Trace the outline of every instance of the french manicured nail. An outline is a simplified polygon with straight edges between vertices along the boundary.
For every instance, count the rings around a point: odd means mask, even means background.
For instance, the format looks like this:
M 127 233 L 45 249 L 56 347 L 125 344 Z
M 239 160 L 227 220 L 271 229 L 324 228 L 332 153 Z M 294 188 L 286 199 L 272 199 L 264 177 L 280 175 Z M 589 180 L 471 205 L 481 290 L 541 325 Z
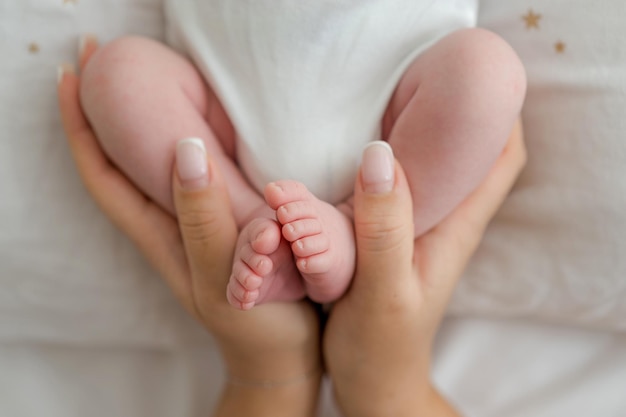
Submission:
M 361 178 L 363 187 L 365 192 L 377 194 L 386 193 L 392 191 L 394 184 L 395 163 L 392 148 L 387 142 L 381 141 L 377 141 L 369 143 L 364 149 L 361 166 Z
M 196 190 L 206 187 L 210 181 L 208 169 L 206 149 L 203 141 L 198 138 L 187 138 L 178 142 L 176 148 L 176 165 L 180 181 L 183 188 L 189 190 Z
M 65 63 L 64 64 L 58 65 L 57 68 L 57 83 L 60 84 L 63 78 L 66 73 L 74 73 L 75 71 L 73 64 Z
M 84 34 L 79 37 L 79 45 L 78 47 L 79 57 L 83 55 L 87 43 L 93 42 L 97 42 L 97 38 L 95 35 L 91 34 Z

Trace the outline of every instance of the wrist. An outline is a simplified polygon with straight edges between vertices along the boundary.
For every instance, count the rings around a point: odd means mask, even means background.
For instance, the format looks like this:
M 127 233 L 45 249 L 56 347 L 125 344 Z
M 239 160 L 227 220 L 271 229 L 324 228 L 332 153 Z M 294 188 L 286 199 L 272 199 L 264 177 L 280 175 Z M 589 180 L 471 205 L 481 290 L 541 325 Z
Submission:
M 368 398 L 368 393 L 363 393 L 341 401 L 338 400 L 343 413 L 347 417 L 387 417 L 391 415 L 398 417 L 414 417 L 418 416 L 439 417 L 459 417 L 460 415 L 455 409 L 431 384 L 426 387 L 417 388 L 413 391 L 409 390 L 405 391 L 403 395 L 395 395 L 391 394 L 385 398 Z
M 282 387 L 286 387 L 303 383 L 310 379 L 318 378 L 324 372 L 319 368 L 315 368 L 305 373 L 285 379 L 264 379 L 258 380 L 242 379 L 232 375 L 227 375 L 226 379 L 226 383 L 233 386 L 238 387 L 254 389 L 278 389 Z
M 406 360 L 391 364 L 389 360 L 378 364 L 382 366 L 361 366 L 357 368 L 351 367 L 348 372 L 340 372 L 330 369 L 337 403 L 346 417 L 380 417 L 385 416 L 412 417 L 426 415 L 421 410 L 430 410 L 435 397 L 430 377 L 430 362 L 427 357 L 417 359 L 420 355 L 415 354 L 411 361 Z
M 294 379 L 277 381 L 255 381 L 230 379 L 226 381 L 222 397 L 215 416 L 220 417 L 246 415 L 258 417 L 311 417 L 315 415 L 319 396 L 320 383 L 322 374 L 321 369 L 314 372 L 306 374 Z
M 277 388 L 282 386 L 293 385 L 301 381 L 313 378 L 322 372 L 322 361 L 317 343 L 307 343 L 287 348 L 274 348 L 270 350 L 260 350 L 229 348 L 223 347 L 222 351 L 226 367 L 226 380 L 230 385 L 253 388 Z
M 225 305 L 226 313 L 223 317 L 211 317 L 216 324 L 211 329 L 219 348 L 224 361 L 226 374 L 231 380 L 250 381 L 287 381 L 313 372 L 322 367 L 318 314 L 307 301 L 296 303 L 270 303 L 258 306 L 249 312 L 233 312 L 232 307 Z
M 297 344 L 291 348 L 239 349 L 234 346 L 222 346 L 226 368 L 225 387 L 215 417 L 247 416 L 264 417 L 314 417 L 319 395 L 319 390 L 322 373 L 321 359 L 317 339 L 301 344 Z

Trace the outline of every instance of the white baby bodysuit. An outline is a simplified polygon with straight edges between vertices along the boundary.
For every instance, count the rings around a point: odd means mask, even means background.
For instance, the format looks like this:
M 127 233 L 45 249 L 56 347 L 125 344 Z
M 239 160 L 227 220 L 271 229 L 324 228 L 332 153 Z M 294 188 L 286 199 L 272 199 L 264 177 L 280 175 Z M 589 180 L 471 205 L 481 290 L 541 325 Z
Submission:
M 392 92 L 407 67 L 420 52 L 451 31 L 476 25 L 477 0 L 168 0 L 166 8 L 169 38 L 172 44 L 191 56 L 220 98 L 238 132 L 237 159 L 246 176 L 258 190 L 268 182 L 279 179 L 301 180 L 317 197 L 337 204 L 352 192 L 359 157 L 365 143 L 380 138 L 380 121 Z

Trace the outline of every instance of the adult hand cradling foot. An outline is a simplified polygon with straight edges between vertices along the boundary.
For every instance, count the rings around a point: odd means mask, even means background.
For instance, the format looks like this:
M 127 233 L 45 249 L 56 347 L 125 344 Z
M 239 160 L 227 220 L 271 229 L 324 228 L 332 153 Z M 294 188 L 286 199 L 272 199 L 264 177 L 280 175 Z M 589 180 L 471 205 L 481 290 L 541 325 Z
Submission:
M 346 416 L 455 415 L 453 411 L 432 387 L 429 376 L 431 345 L 454 285 L 480 240 L 487 224 L 507 194 L 525 161 L 521 132 L 517 125 L 504 151 L 484 183 L 475 191 L 440 224 L 414 241 L 412 200 L 404 173 L 385 145 L 371 144 L 364 152 L 363 164 L 355 186 L 354 209 L 357 256 L 356 274 L 348 293 L 335 304 L 323 335 L 323 353 L 339 404 Z M 321 361 L 318 318 L 309 302 L 267 303 L 245 313 L 229 306 L 225 296 L 237 234 L 237 230 L 220 170 L 201 147 L 189 140 L 178 146 L 177 161 L 185 160 L 185 172 L 179 164 L 173 173 L 173 191 L 178 220 L 144 197 L 104 156 L 80 108 L 78 97 L 79 78 L 66 68 L 60 78 L 59 97 L 65 130 L 79 172 L 87 188 L 101 208 L 121 230 L 128 235 L 166 281 L 181 302 L 218 340 L 230 376 L 215 416 L 310 416 L 314 414 L 319 388 Z M 97 46 L 92 42 L 86 46 L 83 66 Z M 370 169 L 387 165 L 390 171 Z M 199 167 L 198 171 L 188 172 L 191 166 Z
M 467 262 L 479 243 L 489 221 L 501 204 L 527 159 L 519 124 L 512 133 L 507 146 L 485 182 L 445 220 L 426 234 L 413 241 L 411 197 L 403 171 L 385 146 L 371 146 L 365 151 L 361 173 L 356 183 L 354 205 L 357 248 L 357 267 L 351 290 L 334 306 L 324 333 L 324 355 L 339 405 L 347 416 L 375 416 L 456 415 L 432 387 L 430 379 L 430 360 L 432 343 L 453 289 Z M 380 165 L 385 163 L 392 167 L 393 177 L 388 185 L 384 177 L 372 178 L 366 164 Z
M 321 374 L 318 321 L 312 306 L 306 302 L 269 304 L 250 312 L 242 312 L 231 307 L 226 300 L 226 290 L 237 233 L 221 174 L 202 149 L 188 140 L 179 146 L 177 158 L 186 160 L 184 172 L 174 169 L 173 182 L 178 221 L 143 195 L 107 160 L 81 110 L 78 98 L 79 78 L 66 68 L 62 74 L 59 86 L 59 97 L 65 131 L 79 172 L 88 190 L 102 209 L 121 230 L 128 235 L 160 274 L 186 309 L 214 335 L 220 346 L 227 368 L 229 380 L 215 415 L 222 416 L 250 415 L 287 416 L 310 415 L 316 404 Z M 87 45 L 82 65 L 97 46 L 93 41 Z M 188 172 L 192 165 L 200 169 L 196 172 Z

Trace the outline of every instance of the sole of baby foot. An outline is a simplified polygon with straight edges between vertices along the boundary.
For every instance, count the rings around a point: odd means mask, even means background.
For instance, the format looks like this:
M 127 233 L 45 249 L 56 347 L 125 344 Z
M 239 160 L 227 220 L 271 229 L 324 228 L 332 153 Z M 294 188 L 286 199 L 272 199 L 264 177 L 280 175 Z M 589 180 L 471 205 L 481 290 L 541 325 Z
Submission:
M 354 273 L 355 251 L 354 233 L 351 220 L 334 206 L 315 197 L 302 183 L 295 181 L 277 181 L 267 185 L 264 191 L 267 204 L 276 211 L 277 220 L 282 226 L 281 231 L 283 238 L 290 242 L 291 250 L 296 259 L 296 265 L 304 280 L 308 296 L 316 302 L 327 302 L 336 301 L 346 290 Z
M 249 222 L 240 233 L 237 243 L 231 275 L 227 288 L 227 300 L 233 307 L 243 310 L 248 310 L 259 304 L 274 301 L 294 301 L 303 298 L 305 294 L 304 286 L 299 272 L 295 266 L 289 245 L 282 237 L 280 225 L 274 219 L 264 218 L 256 218 Z

